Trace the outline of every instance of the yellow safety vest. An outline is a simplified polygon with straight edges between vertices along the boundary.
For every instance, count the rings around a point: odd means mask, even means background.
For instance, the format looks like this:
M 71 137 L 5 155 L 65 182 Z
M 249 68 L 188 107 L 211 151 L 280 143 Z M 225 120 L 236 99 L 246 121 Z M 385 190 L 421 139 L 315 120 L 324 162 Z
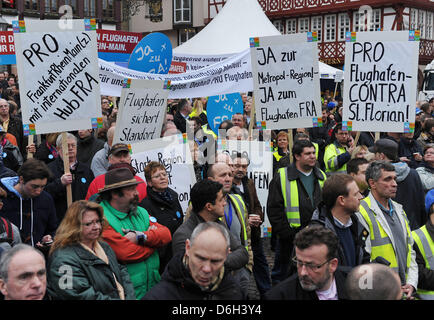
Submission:
M 315 155 L 317 160 L 318 160 L 319 148 L 318 144 L 314 142 L 311 143 L 314 145 L 315 149 Z
M 213 136 L 215 140 L 217 140 L 217 136 L 214 132 L 213 130 L 209 129 L 208 130 L 208 125 L 206 124 L 202 126 L 202 130 L 203 130 L 205 134 L 208 134 Z
M 277 151 L 273 153 L 274 158 L 275 156 L 276 161 L 280 161 L 280 159 L 284 156 L 282 156 L 277 152 L 279 151 Z
M 425 266 L 427 269 L 434 270 L 434 243 L 426 228 L 426 225 L 425 225 L 419 229 L 413 231 L 412 234 L 413 238 L 419 249 L 423 257 L 425 262 Z M 420 298 L 424 300 L 434 300 L 434 291 L 430 291 L 421 289 L 418 289 L 417 292 Z
M 291 228 L 297 228 L 301 226 L 300 212 L 299 207 L 299 197 L 297 184 L 297 180 L 290 180 L 290 188 L 286 188 L 287 178 L 287 173 L 288 167 L 278 169 L 280 175 L 282 195 L 283 195 L 285 211 L 288 222 Z M 324 178 L 323 180 L 318 180 L 321 189 L 322 189 L 326 179 L 326 174 L 321 170 L 320 170 Z
M 242 230 L 242 235 L 243 243 L 245 247 L 246 250 L 249 251 L 248 246 L 248 242 L 247 231 L 245 221 L 245 217 L 247 210 L 244 202 L 241 196 L 237 194 L 228 194 L 229 197 L 236 210 L 239 219 L 241 224 Z M 222 220 L 222 218 L 219 219 Z
M 360 204 L 359 211 L 368 225 L 369 227 L 371 246 L 371 261 L 380 256 L 389 261 L 391 268 L 398 272 L 398 265 L 396 257 L 395 250 L 389 237 L 381 225 L 376 218 L 376 213 L 371 208 L 371 201 L 369 197 L 362 199 Z M 404 219 L 407 232 L 407 243 L 408 247 L 407 254 L 407 261 L 405 273 L 406 279 L 411 262 L 411 250 L 412 250 L 410 238 L 411 233 L 406 216 Z
M 324 157 L 324 161 L 326 169 L 326 172 L 346 172 L 346 164 L 339 168 L 337 168 L 338 164 L 338 161 L 337 156 L 346 152 L 346 149 L 342 147 L 338 147 L 333 143 L 328 145 L 325 149 Z

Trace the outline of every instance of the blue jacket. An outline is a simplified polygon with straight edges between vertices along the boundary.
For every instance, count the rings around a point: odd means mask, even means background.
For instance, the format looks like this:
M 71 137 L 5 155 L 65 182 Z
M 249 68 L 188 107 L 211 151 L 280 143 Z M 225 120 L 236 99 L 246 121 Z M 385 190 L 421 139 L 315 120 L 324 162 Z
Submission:
M 3 206 L 0 212 L 0 216 L 8 219 L 19 228 L 21 236 L 22 242 L 34 246 L 46 235 L 51 235 L 53 238 L 58 225 L 53 198 L 48 193 L 44 191 L 37 197 L 29 199 L 23 199 L 13 187 L 19 182 L 19 177 L 7 177 L 0 179 L 0 185 L 7 193 L 7 197 L 3 201 Z

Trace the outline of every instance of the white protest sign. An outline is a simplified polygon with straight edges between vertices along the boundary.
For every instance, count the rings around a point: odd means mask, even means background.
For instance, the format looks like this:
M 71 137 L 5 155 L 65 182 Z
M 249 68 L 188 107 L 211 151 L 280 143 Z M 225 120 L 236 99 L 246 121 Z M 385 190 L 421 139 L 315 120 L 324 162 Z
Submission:
M 162 163 L 165 167 L 168 174 L 169 182 L 169 187 L 178 193 L 178 197 L 184 214 L 187 210 L 190 197 L 190 191 L 192 187 L 196 182 L 193 164 L 191 155 L 189 145 L 183 135 L 173 135 L 170 136 L 138 143 L 131 144 L 132 158 L 131 164 L 135 169 L 138 176 L 145 180 L 144 171 L 147 164 L 151 161 L 156 161 Z
M 320 86 L 317 43 L 313 33 L 301 34 L 251 38 L 251 57 L 254 82 L 256 120 L 268 129 L 282 129 L 306 127 L 312 127 L 321 115 Z
M 210 65 L 216 64 L 221 62 L 229 57 L 233 56 L 233 54 L 215 55 L 199 55 L 185 54 L 173 53 L 172 61 L 174 61 L 186 63 L 186 72 L 198 70 Z
M 246 50 L 241 53 L 230 57 L 220 62 L 188 73 L 176 74 L 158 74 L 146 73 L 118 66 L 112 63 L 99 59 L 101 87 L 101 94 L 113 96 L 121 96 L 122 85 L 124 78 L 156 80 L 170 81 L 170 90 L 168 98 L 173 99 L 177 98 L 210 96 L 238 92 L 245 92 L 252 91 L 252 74 L 250 64 L 250 57 L 249 50 Z
M 36 134 L 59 132 L 82 129 L 89 129 L 96 125 L 97 119 L 101 117 L 99 74 L 97 52 L 97 38 L 94 24 L 87 19 L 85 20 L 71 20 L 68 29 L 57 20 L 32 20 L 20 21 L 20 26 L 14 21 L 14 36 L 23 120 L 24 126 L 34 125 Z
M 265 219 L 264 223 L 261 225 L 262 235 L 266 237 L 270 235 L 271 231 L 271 225 L 268 219 L 266 208 L 269 189 L 268 190 L 269 184 L 273 177 L 272 164 L 272 149 L 269 141 L 257 141 L 235 140 L 217 140 L 217 150 L 227 152 L 232 157 L 236 156 L 237 151 L 247 157 L 250 161 L 248 168 L 247 177 L 253 180 L 257 191 L 258 198 L 261 204 Z
M 343 129 L 358 131 L 396 132 L 405 132 L 414 131 L 415 111 L 419 49 L 419 40 L 415 31 L 383 31 L 373 32 L 347 33 L 347 37 L 345 57 L 345 81 L 343 101 Z
M 137 80 L 125 79 L 125 87 L 122 92 L 116 124 L 113 143 L 130 143 L 159 138 L 165 114 L 167 103 L 168 90 L 164 89 L 164 82 L 157 80 Z

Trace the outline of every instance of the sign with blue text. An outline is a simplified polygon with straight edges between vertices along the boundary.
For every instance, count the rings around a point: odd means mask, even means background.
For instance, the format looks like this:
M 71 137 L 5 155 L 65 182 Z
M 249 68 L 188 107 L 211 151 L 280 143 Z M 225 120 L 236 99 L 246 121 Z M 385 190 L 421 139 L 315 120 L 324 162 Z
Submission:
M 167 74 L 169 71 L 172 59 L 172 46 L 169 38 L 164 34 L 156 32 L 157 33 L 152 33 L 143 38 L 136 46 L 131 54 L 128 65 L 129 69 L 150 73 L 161 74 Z
M 410 31 L 353 32 L 347 32 L 345 51 L 345 83 L 343 93 L 343 129 L 358 131 L 396 132 L 414 132 L 415 124 L 415 111 L 417 87 L 420 31 Z
M 227 94 L 212 96 L 208 97 L 207 108 L 207 116 L 208 122 L 212 130 L 218 135 L 218 130 L 219 126 L 223 121 L 232 119 L 232 115 L 239 113 L 243 114 L 243 105 L 240 93 L 230 93 L 232 94 Z
M 317 38 L 316 32 L 309 33 L 250 38 L 250 45 L 256 112 L 256 119 L 264 129 L 281 129 L 313 127 L 321 116 L 320 80 L 319 72 Z

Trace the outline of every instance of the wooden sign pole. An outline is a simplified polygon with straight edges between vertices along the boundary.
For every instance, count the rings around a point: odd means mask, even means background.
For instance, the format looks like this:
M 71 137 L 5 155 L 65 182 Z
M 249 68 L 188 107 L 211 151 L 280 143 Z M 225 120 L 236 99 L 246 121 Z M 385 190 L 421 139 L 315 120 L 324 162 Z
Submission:
M 252 96 L 252 105 L 250 115 L 250 121 L 248 131 L 249 129 L 249 139 L 252 140 L 252 133 L 254 124 L 255 114 L 255 103 L 254 96 Z
M 67 138 L 67 134 L 66 132 L 62 132 L 62 151 L 64 167 L 64 172 L 65 174 L 70 173 L 70 169 L 69 156 Z M 67 197 L 67 207 L 69 207 L 72 203 L 72 188 L 71 184 L 67 184 L 69 185 L 66 185 Z
M 28 144 L 29 146 L 34 143 L 34 137 L 33 135 L 29 135 L 28 138 Z M 27 159 L 33 158 L 33 153 L 31 152 L 27 152 Z
M 289 150 L 290 164 L 294 163 L 293 162 L 292 147 L 293 149 L 293 134 L 292 129 L 288 129 L 288 138 Z

